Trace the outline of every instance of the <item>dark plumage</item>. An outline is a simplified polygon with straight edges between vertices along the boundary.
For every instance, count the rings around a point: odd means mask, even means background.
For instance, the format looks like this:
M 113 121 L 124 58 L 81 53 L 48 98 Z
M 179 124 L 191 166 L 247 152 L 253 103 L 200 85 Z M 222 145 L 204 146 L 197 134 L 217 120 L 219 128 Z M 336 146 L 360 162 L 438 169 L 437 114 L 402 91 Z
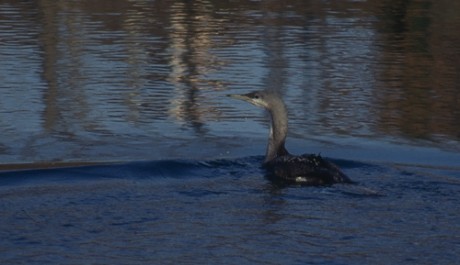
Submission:
M 239 95 L 229 95 L 230 97 L 248 102 L 256 106 L 264 108 L 270 113 L 271 121 L 269 139 L 265 159 L 263 165 L 267 171 L 267 176 L 271 179 L 291 183 L 296 183 L 304 185 L 328 185 L 336 183 L 351 183 L 352 181 L 334 164 L 318 155 L 304 155 L 296 156 L 289 154 L 284 145 L 287 133 L 288 125 L 288 120 L 286 108 L 280 96 L 273 92 L 267 91 L 256 91 L 247 94 Z
M 300 156 L 288 155 L 280 156 L 268 162 L 264 163 L 264 166 L 268 172 L 267 176 L 272 179 L 277 179 L 293 183 L 298 183 L 306 185 L 328 185 L 336 183 L 349 183 L 351 182 L 345 174 L 341 172 L 339 168 L 334 164 L 318 155 L 311 154 L 311 155 L 305 154 Z

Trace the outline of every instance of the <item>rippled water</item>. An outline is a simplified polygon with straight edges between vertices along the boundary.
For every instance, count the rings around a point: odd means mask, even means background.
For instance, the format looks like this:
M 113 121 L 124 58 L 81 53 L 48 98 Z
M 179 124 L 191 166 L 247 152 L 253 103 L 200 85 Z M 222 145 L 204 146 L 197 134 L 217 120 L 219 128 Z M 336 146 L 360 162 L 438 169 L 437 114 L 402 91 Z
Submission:
M 0 174 L 2 212 L 1 249 L 3 263 L 37 263 L 68 264 L 81 263 L 150 264 L 154 263 L 169 264 L 223 263 L 228 264 L 392 264 L 398 263 L 421 264 L 455 264 L 458 259 L 457 249 L 460 243 L 458 220 L 458 191 L 460 184 L 457 171 L 390 165 L 367 164 L 349 161 L 335 161 L 348 173 L 361 183 L 354 185 L 338 185 L 318 188 L 292 187 L 278 188 L 263 178 L 263 173 L 257 165 L 263 161 L 261 156 L 227 160 L 193 161 L 187 160 L 170 160 L 154 162 L 140 162 L 118 165 L 30 171 Z
M 186 1 L 44 1 L 0 1 L 0 134 L 0 251 L 0 262 L 14 264 L 153 263 L 336 264 L 454 264 L 459 257 L 460 244 L 458 218 L 460 199 L 460 136 L 459 79 L 460 65 L 459 4 L 449 1 Z M 278 187 L 268 181 L 259 167 L 266 145 L 267 117 L 259 110 L 224 96 L 229 93 L 241 93 L 264 88 L 276 90 L 283 95 L 289 109 L 290 131 L 287 146 L 292 153 L 318 153 L 334 159 L 357 184 L 318 188 Z

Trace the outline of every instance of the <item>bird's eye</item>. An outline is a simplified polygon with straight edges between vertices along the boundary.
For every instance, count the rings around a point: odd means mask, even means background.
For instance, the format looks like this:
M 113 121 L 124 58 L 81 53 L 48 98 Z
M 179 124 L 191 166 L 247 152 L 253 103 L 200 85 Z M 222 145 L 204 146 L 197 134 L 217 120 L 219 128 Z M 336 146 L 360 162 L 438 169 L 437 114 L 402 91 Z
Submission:
M 254 99 L 259 99 L 259 95 L 255 94 L 257 95 L 254 95 Z

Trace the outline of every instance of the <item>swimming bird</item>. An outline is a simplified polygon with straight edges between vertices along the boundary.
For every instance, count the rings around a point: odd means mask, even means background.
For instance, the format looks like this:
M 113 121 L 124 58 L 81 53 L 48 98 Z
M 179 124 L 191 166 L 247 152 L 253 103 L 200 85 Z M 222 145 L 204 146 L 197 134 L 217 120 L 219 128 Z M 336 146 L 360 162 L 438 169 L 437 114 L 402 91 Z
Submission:
M 336 183 L 352 183 L 352 181 L 333 163 L 323 158 L 319 155 L 311 154 L 306 154 L 298 156 L 290 154 L 285 147 L 285 142 L 288 130 L 288 114 L 284 103 L 280 95 L 272 91 L 265 90 L 261 91 L 256 91 L 245 94 L 232 94 L 227 96 L 232 98 L 242 100 L 267 110 L 271 118 L 271 123 L 267 148 L 263 166 L 267 171 L 267 177 L 273 180 L 304 185 L 330 185 Z

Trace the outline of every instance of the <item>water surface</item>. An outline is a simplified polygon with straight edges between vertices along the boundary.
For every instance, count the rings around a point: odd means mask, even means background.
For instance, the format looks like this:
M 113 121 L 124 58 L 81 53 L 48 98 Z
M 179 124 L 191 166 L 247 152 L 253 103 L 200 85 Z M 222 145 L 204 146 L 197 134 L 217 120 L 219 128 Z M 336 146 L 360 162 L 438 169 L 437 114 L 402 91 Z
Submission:
M 0 174 L 1 260 L 5 263 L 45 263 L 64 264 L 87 263 L 116 263 L 145 264 L 160 263 L 317 264 L 454 264 L 459 257 L 460 245 L 458 218 L 460 171 L 459 79 L 460 65 L 459 4 L 449 1 L 264 1 L 112 1 L 105 3 L 90 1 L 4 1 L 0 2 L 0 92 Z M 287 147 L 292 153 L 318 153 L 331 158 L 358 184 L 318 188 L 278 187 L 268 181 L 259 167 L 265 148 L 268 131 L 267 116 L 252 106 L 224 97 L 230 93 L 244 93 L 260 89 L 274 89 L 282 94 L 289 109 L 290 129 Z

